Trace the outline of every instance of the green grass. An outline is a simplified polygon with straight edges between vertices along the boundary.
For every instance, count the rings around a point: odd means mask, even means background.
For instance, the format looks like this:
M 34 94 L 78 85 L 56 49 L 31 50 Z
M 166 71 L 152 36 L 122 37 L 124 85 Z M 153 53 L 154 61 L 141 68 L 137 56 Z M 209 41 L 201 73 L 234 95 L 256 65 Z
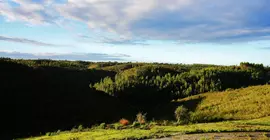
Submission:
M 72 131 L 61 132 L 53 136 L 45 136 L 30 138 L 27 139 L 32 140 L 101 140 L 120 139 L 118 140 L 127 139 L 140 139 L 160 137 L 164 137 L 181 133 L 194 133 L 217 132 L 229 132 L 270 131 L 270 114 L 269 110 L 270 106 L 270 86 L 267 85 L 263 86 L 257 86 L 223 92 L 219 92 L 207 93 L 193 96 L 176 101 L 174 102 L 190 108 L 192 119 L 196 120 L 212 121 L 217 118 L 223 119 L 223 122 L 207 123 L 203 123 L 184 125 L 176 125 L 172 123 L 168 123 L 168 126 L 162 126 L 157 123 L 150 122 L 149 124 L 155 124 L 148 127 L 151 129 L 140 129 L 139 127 L 135 128 L 131 126 L 117 130 L 112 128 L 110 129 L 100 129 L 97 127 L 89 129 L 86 129 L 82 132 L 70 132 Z M 196 108 L 191 109 L 191 105 Z M 197 102 L 199 98 L 201 102 Z
M 270 123 L 270 117 L 267 117 L 259 119 L 242 121 L 230 121 L 214 123 L 205 123 L 185 125 L 175 126 L 159 126 L 157 125 L 148 130 L 139 129 L 133 128 L 124 129 L 120 130 L 110 129 L 101 129 L 95 128 L 87 130 L 83 132 L 60 132 L 59 134 L 52 136 L 43 136 L 39 137 L 29 138 L 26 140 L 92 140 L 90 139 L 97 140 L 101 140 L 120 139 L 118 140 L 127 139 L 138 139 L 151 138 L 164 137 L 181 133 L 194 133 L 217 132 L 237 132 L 242 131 L 246 132 L 263 131 L 270 131 L 270 125 L 266 125 Z
M 237 123 L 251 125 L 261 125 L 270 126 L 270 116 L 262 118 L 259 119 L 247 120 L 234 121 Z
M 197 104 L 193 114 L 193 118 L 198 121 L 211 121 L 216 119 L 225 120 L 243 120 L 260 118 L 270 116 L 270 88 L 269 84 L 264 86 L 256 86 L 245 88 L 230 91 L 220 92 L 215 92 L 202 94 L 193 96 L 179 100 L 178 103 L 187 104 L 187 103 L 192 104 L 193 101 L 200 99 L 201 101 Z M 187 106 L 188 109 L 191 106 Z

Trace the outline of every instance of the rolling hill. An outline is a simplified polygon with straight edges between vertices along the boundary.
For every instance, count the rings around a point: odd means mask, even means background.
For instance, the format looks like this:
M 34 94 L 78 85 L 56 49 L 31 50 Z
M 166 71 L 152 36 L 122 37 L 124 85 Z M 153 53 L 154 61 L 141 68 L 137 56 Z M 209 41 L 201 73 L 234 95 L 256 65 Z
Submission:
M 238 120 L 255 119 L 270 116 L 270 85 L 266 85 L 262 86 L 254 86 L 246 88 L 225 91 L 223 92 L 214 92 L 197 95 L 178 100 L 178 103 L 186 105 L 187 108 L 193 109 L 192 118 L 193 116 L 194 121 L 209 121 L 218 119 L 225 120 Z M 200 101 L 196 106 L 194 109 L 194 103 L 192 107 L 191 105 L 193 101 L 197 101 L 200 100 Z

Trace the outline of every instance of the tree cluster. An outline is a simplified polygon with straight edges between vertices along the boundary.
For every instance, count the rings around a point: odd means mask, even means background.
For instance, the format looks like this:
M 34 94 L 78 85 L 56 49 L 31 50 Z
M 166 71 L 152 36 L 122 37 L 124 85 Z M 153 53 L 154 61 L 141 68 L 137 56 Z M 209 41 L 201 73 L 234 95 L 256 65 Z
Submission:
M 108 77 L 105 78 L 92 86 L 97 90 L 102 91 L 110 95 L 127 100 L 146 101 L 158 101 L 156 102 L 168 101 L 202 93 L 206 92 L 221 91 L 230 88 L 234 89 L 254 85 L 258 85 L 265 84 L 269 81 L 269 77 L 265 68 L 261 64 L 241 63 L 240 66 L 230 66 L 210 67 L 199 69 L 192 69 L 189 71 L 178 71 L 171 69 L 166 68 L 153 65 L 154 66 L 138 67 L 124 72 L 118 73 L 114 78 Z

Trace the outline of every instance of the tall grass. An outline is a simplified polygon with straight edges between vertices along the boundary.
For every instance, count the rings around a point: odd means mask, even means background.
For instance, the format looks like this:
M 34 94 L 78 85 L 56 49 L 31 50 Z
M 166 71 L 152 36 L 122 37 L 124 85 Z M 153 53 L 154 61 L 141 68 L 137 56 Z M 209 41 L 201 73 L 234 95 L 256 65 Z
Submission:
M 207 93 L 189 97 L 178 101 L 179 102 L 184 104 L 186 102 L 192 102 L 192 100 L 202 98 L 201 102 L 197 106 L 195 110 L 192 114 L 193 121 L 211 121 L 219 119 L 220 120 L 239 120 L 254 119 L 263 117 L 270 116 L 270 85 L 265 85 L 263 86 L 256 86 L 222 92 L 217 92 Z

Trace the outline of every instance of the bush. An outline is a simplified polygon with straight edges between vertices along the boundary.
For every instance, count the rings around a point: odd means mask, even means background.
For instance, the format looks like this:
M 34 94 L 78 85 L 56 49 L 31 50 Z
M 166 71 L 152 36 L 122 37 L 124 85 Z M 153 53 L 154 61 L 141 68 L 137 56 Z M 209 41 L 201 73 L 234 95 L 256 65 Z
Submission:
M 52 133 L 48 132 L 47 131 L 46 136 L 51 136 L 51 134 Z
M 106 125 L 106 123 L 101 123 L 98 128 L 101 129 L 105 129 Z
M 136 127 L 140 126 L 140 123 L 136 121 L 134 123 L 133 121 L 132 127 Z
M 129 124 L 129 121 L 128 120 L 123 118 L 124 119 L 122 119 L 119 121 L 121 125 L 125 126 Z
M 145 124 L 146 122 L 146 114 L 138 113 L 136 117 L 137 121 L 141 124 Z
M 189 118 L 188 112 L 188 108 L 187 110 L 184 106 L 180 106 L 176 108 L 175 112 L 175 116 L 178 123 L 187 123 Z
M 118 130 L 121 129 L 121 125 L 119 124 L 114 124 L 114 129 Z
M 75 133 L 79 131 L 75 128 L 72 128 L 71 131 L 73 133 Z
M 82 131 L 83 129 L 83 125 L 79 125 L 78 127 L 78 131 Z

